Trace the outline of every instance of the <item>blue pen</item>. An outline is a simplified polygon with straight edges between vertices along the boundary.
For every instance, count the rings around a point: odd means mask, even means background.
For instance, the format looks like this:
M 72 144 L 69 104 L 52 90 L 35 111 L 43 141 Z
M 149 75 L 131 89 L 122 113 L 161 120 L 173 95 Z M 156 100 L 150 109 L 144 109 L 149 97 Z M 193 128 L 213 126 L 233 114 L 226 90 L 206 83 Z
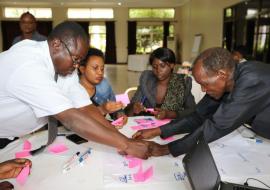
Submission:
M 141 101 L 142 106 L 143 105 L 146 99 L 146 96 L 142 96 Z
M 255 138 L 256 137 L 251 137 L 247 139 L 253 142 L 258 143 L 258 144 L 263 143 L 263 140 Z
M 82 155 L 79 156 L 79 160 L 78 160 L 80 164 L 91 154 L 91 148 L 89 148 L 89 149 L 85 151 Z

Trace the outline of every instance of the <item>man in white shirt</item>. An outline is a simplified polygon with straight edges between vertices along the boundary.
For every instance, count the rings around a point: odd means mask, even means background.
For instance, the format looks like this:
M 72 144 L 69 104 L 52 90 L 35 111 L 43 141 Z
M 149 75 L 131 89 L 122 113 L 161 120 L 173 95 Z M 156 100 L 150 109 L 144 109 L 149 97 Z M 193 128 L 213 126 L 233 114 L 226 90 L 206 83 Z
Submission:
M 148 143 L 129 139 L 114 129 L 104 120 L 100 119 L 98 111 L 91 103 L 87 94 L 83 87 L 79 85 L 78 78 L 75 70 L 86 55 L 89 45 L 88 37 L 82 28 L 76 23 L 67 21 L 62 23 L 55 27 L 49 36 L 47 41 L 41 42 L 26 40 L 20 42 L 13 46 L 8 50 L 0 54 L 0 135 L 1 139 L 6 138 L 19 137 L 38 129 L 48 122 L 48 116 L 53 116 L 69 129 L 75 132 L 84 138 L 95 141 L 115 147 L 121 152 L 142 158 L 148 158 Z M 59 76 L 56 83 L 56 76 Z

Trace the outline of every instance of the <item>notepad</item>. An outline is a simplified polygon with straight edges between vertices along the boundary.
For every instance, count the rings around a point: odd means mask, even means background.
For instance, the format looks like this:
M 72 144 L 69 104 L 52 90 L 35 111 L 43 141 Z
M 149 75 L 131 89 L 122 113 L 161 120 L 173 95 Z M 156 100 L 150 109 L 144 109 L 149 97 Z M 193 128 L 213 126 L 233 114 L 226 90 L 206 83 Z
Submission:
M 116 101 L 120 101 L 121 102 L 125 105 L 128 105 L 130 102 L 129 98 L 127 94 L 120 94 L 116 95 Z

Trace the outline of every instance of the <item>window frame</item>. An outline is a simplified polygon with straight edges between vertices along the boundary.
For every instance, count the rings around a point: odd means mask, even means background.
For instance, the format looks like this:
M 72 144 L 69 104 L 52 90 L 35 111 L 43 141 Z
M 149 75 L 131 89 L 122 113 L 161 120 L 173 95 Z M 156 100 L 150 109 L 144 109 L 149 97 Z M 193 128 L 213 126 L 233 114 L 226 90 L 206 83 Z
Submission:
M 174 20 L 175 18 L 175 12 L 176 14 L 175 8 L 130 8 L 129 7 L 128 12 L 129 19 L 153 19 L 153 20 L 157 19 L 161 20 L 159 19 Z M 131 12 L 129 12 L 133 9 L 134 10 L 138 9 L 136 10 L 151 10 L 151 16 L 147 17 L 131 17 Z M 172 10 L 174 11 L 173 16 L 174 17 L 154 17 L 153 15 L 153 11 L 157 11 L 155 10 Z
M 20 15 L 26 12 L 29 12 L 34 15 L 36 19 L 47 20 L 51 20 L 53 15 L 52 10 L 52 8 L 48 7 L 12 7 L 8 6 L 3 8 L 3 18 L 8 19 L 18 19 L 22 16 Z M 6 11 L 8 9 L 19 9 L 18 14 L 15 16 L 7 16 Z M 40 12 L 41 9 L 46 10 L 46 9 L 49 10 L 50 14 L 48 17 L 42 17 L 37 14 L 36 13 L 36 12 Z
M 114 9 L 112 8 L 70 8 L 72 7 L 68 8 L 67 9 L 66 13 L 67 19 L 74 20 L 78 19 L 83 20 L 87 20 L 85 19 L 90 20 L 102 20 L 106 19 L 107 20 L 111 20 L 115 18 L 114 11 Z M 95 10 L 110 10 L 112 14 L 112 17 L 92 17 L 92 11 L 94 11 Z M 69 15 L 69 11 L 73 11 L 71 10 L 75 10 L 77 11 L 82 10 L 89 11 L 89 16 L 87 17 L 70 17 Z
M 88 29 L 88 33 L 90 38 L 89 44 L 92 48 L 93 47 L 100 49 L 104 54 L 106 50 L 106 34 L 107 36 L 106 31 L 106 26 L 104 22 L 91 22 Z M 104 51 L 103 49 L 99 47 L 91 46 L 91 35 L 95 35 L 96 34 L 105 35 L 105 42 Z M 90 27 L 92 26 L 104 26 L 105 28 L 105 29 L 104 33 L 91 33 L 90 31 Z

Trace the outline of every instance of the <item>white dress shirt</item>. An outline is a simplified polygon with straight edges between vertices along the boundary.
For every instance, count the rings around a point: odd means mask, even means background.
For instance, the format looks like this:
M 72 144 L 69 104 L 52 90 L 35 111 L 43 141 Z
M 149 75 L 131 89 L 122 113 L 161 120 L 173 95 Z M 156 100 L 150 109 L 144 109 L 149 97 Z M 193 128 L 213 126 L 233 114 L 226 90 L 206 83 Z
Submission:
M 83 87 L 79 84 L 79 80 L 75 70 L 72 75 L 64 77 L 59 77 L 56 84 L 54 79 L 55 71 L 51 58 L 47 41 L 39 42 L 29 40 L 25 40 L 16 44 L 6 51 L 0 54 L 0 138 L 13 137 L 18 137 L 31 132 L 43 126 L 47 123 L 47 116 L 57 114 L 68 109 L 82 107 L 91 104 L 88 94 Z

